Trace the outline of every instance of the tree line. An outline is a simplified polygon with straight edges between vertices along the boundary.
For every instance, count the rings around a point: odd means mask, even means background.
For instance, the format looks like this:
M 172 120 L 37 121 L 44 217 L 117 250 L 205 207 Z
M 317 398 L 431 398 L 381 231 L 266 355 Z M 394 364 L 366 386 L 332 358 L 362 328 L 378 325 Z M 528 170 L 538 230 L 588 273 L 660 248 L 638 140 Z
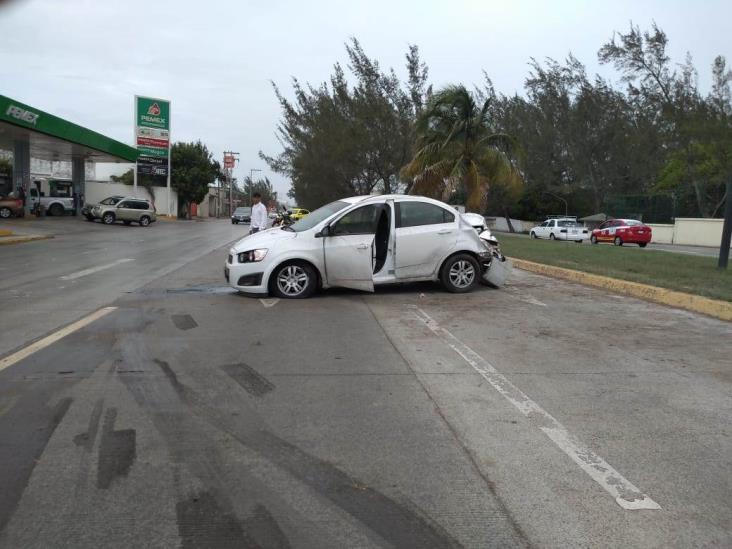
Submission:
M 283 149 L 276 156 L 259 152 L 270 168 L 291 178 L 290 196 L 304 207 L 313 208 L 343 196 L 376 192 L 411 192 L 436 197 L 484 213 L 531 219 L 564 211 L 564 199 L 572 212 L 583 214 L 600 213 L 666 218 L 674 216 L 719 217 L 727 178 L 732 177 L 732 73 L 721 55 L 712 61 L 712 86 L 706 95 L 699 89 L 697 70 L 690 55 L 678 66 L 669 58 L 667 34 L 654 24 L 647 32 L 632 24 L 627 32 L 616 33 L 597 50 L 600 63 L 613 67 L 622 78 L 619 86 L 598 75 L 589 76 L 585 66 L 571 54 L 564 61 L 531 59 L 522 94 L 506 95 L 496 91 L 487 72 L 480 86 L 451 85 L 437 91 L 430 86 L 428 68 L 413 45 L 405 54 L 406 79 L 400 79 L 392 69 L 383 69 L 376 59 L 368 57 L 355 37 L 346 46 L 348 75 L 338 63 L 328 81 L 316 86 L 293 79 L 291 96 L 273 85 L 282 113 L 276 132 Z

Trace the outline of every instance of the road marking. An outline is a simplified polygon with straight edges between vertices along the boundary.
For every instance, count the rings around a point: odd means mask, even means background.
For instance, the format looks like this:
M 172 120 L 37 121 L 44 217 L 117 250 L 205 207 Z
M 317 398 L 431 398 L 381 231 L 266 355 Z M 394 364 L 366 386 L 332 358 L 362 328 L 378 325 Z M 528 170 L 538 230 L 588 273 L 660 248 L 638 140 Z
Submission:
M 127 262 L 134 261 L 134 259 L 128 258 L 120 259 L 112 263 L 91 268 L 80 271 L 67 275 L 60 277 L 61 280 L 72 280 L 114 267 L 120 264 Z
M 67 326 L 16 352 L 0 360 L 0 371 L 26 358 L 34 353 L 47 347 L 58 341 L 68 335 L 84 327 L 114 311 L 118 307 L 106 307 L 96 311 L 85 317 Z
M 259 299 L 259 300 L 263 305 L 266 308 L 270 308 L 277 304 L 278 303 L 280 299 L 278 298 L 273 298 L 269 299 Z
M 612 495 L 620 506 L 627 510 L 652 509 L 662 509 L 656 502 L 642 492 L 572 434 L 556 419 L 532 400 L 494 367 L 450 332 L 441 326 L 425 312 L 416 306 L 410 306 L 416 311 L 415 315 L 422 322 L 436 335 L 444 341 L 513 405 L 533 422 L 563 451 L 593 479 Z

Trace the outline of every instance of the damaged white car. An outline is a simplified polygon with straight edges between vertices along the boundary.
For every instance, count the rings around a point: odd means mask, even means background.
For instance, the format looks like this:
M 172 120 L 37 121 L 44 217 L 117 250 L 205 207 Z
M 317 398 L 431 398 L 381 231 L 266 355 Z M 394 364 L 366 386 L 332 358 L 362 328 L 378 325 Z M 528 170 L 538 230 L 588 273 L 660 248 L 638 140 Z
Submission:
M 431 280 L 441 282 L 449 292 L 468 292 L 481 281 L 502 285 L 508 272 L 505 260 L 455 209 L 444 203 L 424 197 L 401 195 L 347 197 L 323 206 L 292 225 L 261 231 L 241 240 L 230 250 L 224 268 L 226 281 L 238 291 L 251 294 L 269 294 L 284 298 L 306 298 L 319 288 L 343 287 L 373 292 L 375 285 Z

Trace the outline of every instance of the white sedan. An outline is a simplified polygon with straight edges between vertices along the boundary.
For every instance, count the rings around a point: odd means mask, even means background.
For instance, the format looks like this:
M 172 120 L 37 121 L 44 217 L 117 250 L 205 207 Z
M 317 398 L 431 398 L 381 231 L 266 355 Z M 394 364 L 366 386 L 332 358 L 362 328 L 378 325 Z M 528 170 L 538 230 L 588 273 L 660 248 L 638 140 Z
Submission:
M 582 241 L 590 238 L 589 231 L 587 228 L 577 222 L 575 218 L 554 218 L 546 221 L 530 230 L 530 236 L 532 239 L 543 238 L 547 238 L 551 240 L 572 240 L 581 244 Z
M 479 237 L 475 229 L 452 207 L 444 203 L 424 197 L 401 195 L 347 197 L 323 206 L 292 225 L 265 230 L 246 237 L 235 244 L 229 252 L 224 269 L 227 282 L 238 291 L 251 294 L 270 294 L 285 298 L 305 298 L 318 289 L 338 286 L 373 292 L 374 285 L 418 281 L 440 281 L 450 292 L 466 292 L 472 290 L 490 266 L 492 256 L 488 247 Z

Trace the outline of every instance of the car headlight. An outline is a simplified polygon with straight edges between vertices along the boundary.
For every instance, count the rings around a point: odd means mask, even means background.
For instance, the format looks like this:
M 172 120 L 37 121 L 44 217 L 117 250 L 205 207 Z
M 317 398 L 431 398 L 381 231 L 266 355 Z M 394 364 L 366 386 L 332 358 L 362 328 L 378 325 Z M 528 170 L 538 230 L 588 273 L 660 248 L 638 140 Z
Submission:
M 237 256 L 239 263 L 258 262 L 264 259 L 269 249 L 257 249 L 239 253 Z

